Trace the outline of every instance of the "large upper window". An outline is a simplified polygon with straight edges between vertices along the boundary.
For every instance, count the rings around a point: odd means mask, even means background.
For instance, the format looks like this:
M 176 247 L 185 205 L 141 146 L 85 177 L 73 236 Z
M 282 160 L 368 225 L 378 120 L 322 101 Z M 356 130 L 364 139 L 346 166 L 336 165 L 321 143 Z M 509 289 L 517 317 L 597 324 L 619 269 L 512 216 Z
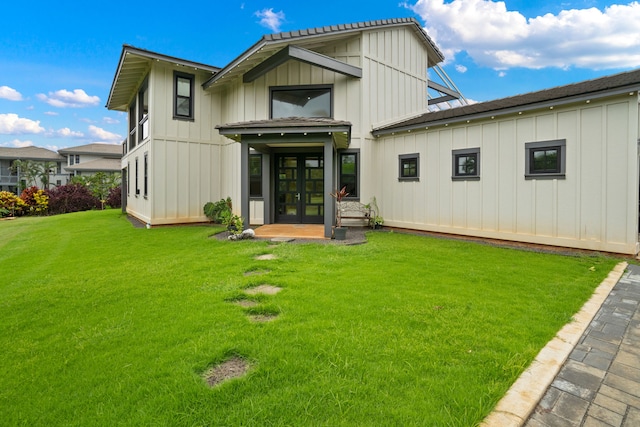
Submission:
M 471 149 L 461 149 L 452 151 L 452 179 L 457 180 L 462 180 L 479 179 L 480 175 L 480 148 L 473 148 Z
M 194 75 L 189 74 L 174 72 L 174 118 L 193 120 L 194 116 Z
M 293 87 L 290 86 L 286 87 L 275 87 L 271 88 L 271 118 L 298 117 L 332 117 L 332 101 L 331 96 L 332 90 L 332 86 L 313 86 Z
M 525 148 L 526 157 L 525 160 L 525 177 L 529 179 L 540 178 L 565 178 L 566 152 L 566 140 L 557 140 L 526 143 Z
M 339 156 L 339 176 L 340 180 L 338 188 L 346 187 L 346 191 L 350 194 L 348 197 L 353 198 L 359 197 L 359 171 L 358 152 L 341 152 Z
M 399 181 L 415 181 L 419 180 L 419 153 L 413 154 L 407 154 L 399 156 Z

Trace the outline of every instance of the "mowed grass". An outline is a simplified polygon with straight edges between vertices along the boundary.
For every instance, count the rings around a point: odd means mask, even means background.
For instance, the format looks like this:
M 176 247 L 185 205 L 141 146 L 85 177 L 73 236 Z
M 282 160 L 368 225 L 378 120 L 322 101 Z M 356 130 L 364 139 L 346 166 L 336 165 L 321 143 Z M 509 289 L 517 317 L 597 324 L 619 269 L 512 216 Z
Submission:
M 272 247 L 265 241 L 228 242 L 209 237 L 217 230 L 211 226 L 195 226 L 135 229 L 119 211 L 109 210 L 0 222 L 0 425 L 92 426 L 145 425 L 161 426 L 267 425 L 441 425 L 470 426 L 481 422 L 539 351 L 580 308 L 617 261 L 606 257 L 572 257 L 522 251 L 464 242 L 390 233 L 370 233 L 367 244 L 356 246 L 282 244 Z M 210 368 L 236 355 L 251 365 L 247 374 L 209 389 L 201 375 Z M 249 296 L 259 305 L 248 309 L 233 303 L 245 296 L 244 290 L 265 283 L 283 288 L 277 295 Z M 249 320 L 251 313 L 278 314 L 275 320 L 262 323 Z M 256 255 L 274 253 L 278 259 L 258 261 Z

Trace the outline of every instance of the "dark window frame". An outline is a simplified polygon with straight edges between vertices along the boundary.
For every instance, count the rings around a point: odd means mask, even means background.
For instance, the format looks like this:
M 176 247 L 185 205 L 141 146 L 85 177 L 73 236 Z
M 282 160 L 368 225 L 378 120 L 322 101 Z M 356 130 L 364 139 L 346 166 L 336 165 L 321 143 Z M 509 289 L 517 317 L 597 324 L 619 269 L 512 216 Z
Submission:
M 194 121 L 194 113 L 195 81 L 195 75 L 176 71 L 174 71 L 173 80 L 173 118 L 179 120 L 183 120 Z M 178 95 L 178 83 L 179 79 L 189 80 L 190 84 L 190 94 L 188 98 Z M 182 99 L 188 99 L 189 111 L 189 115 L 178 114 L 178 101 Z
M 480 147 L 477 148 L 461 149 L 452 150 L 452 180 L 480 180 Z M 475 171 L 465 173 L 461 173 L 458 168 L 459 159 L 464 157 L 471 158 L 475 158 Z
M 143 194 L 144 198 L 148 198 L 148 175 L 149 169 L 148 156 L 148 152 L 144 153 L 143 175 Z
M 354 165 L 355 169 L 353 176 L 355 180 L 354 187 L 355 185 L 355 191 L 348 189 L 349 195 L 345 198 L 347 199 L 356 201 L 360 199 L 360 150 L 356 149 L 351 149 L 349 150 L 343 150 L 339 152 L 338 157 L 338 175 L 339 183 L 338 188 L 341 188 L 347 184 L 343 184 L 343 177 L 345 174 L 342 169 L 343 164 L 342 160 L 343 156 L 355 156 L 355 161 Z M 353 174 L 349 174 L 350 177 Z
M 294 91 L 315 90 L 328 90 L 329 96 L 330 97 L 329 104 L 329 109 L 330 109 L 328 118 L 333 118 L 334 110 L 334 89 L 332 84 L 319 84 L 315 85 L 301 85 L 279 86 L 273 86 L 269 87 L 269 118 L 273 120 L 273 96 L 274 92 Z
M 263 180 L 263 155 L 259 153 L 251 153 L 249 161 L 249 197 L 252 199 L 260 199 L 264 197 L 263 192 L 262 186 Z M 258 159 L 259 169 L 259 173 L 255 174 L 251 173 L 253 172 L 251 159 Z M 254 183 L 259 189 L 259 194 L 254 192 Z
M 139 158 L 137 157 L 135 157 L 135 196 L 138 197 L 140 193 L 139 184 Z
M 541 141 L 525 143 L 525 179 L 564 179 L 566 176 L 566 139 Z M 548 169 L 536 170 L 534 159 L 535 153 L 543 151 L 549 151 L 556 150 L 558 155 L 556 159 L 556 167 Z
M 419 153 L 413 153 L 411 154 L 403 154 L 398 156 L 399 171 L 398 172 L 398 180 L 402 182 L 419 181 L 420 177 L 420 157 Z M 409 163 L 415 161 L 415 174 L 405 175 L 405 169 L 404 165 Z
M 139 144 L 143 141 L 149 137 L 149 126 L 148 122 L 149 116 L 149 108 L 148 101 L 149 95 L 148 80 L 145 80 L 140 89 L 138 95 L 138 130 L 137 135 L 139 139 L 138 144 Z M 145 104 L 145 96 L 146 98 L 146 107 Z

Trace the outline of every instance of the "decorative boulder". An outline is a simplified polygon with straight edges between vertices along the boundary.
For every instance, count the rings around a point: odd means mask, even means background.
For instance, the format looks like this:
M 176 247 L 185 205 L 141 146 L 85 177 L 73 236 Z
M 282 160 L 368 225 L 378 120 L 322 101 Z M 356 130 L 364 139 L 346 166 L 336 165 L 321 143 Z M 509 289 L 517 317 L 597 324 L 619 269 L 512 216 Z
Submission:
M 255 231 L 252 229 L 245 229 L 241 234 L 242 238 L 245 239 L 253 239 L 255 236 Z

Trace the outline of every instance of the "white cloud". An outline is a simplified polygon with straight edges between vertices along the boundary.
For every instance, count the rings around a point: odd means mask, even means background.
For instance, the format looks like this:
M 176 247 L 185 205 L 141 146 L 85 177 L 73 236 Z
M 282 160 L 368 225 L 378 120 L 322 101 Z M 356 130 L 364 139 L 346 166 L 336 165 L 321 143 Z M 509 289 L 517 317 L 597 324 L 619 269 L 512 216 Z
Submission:
M 459 64 L 455 66 L 456 71 L 458 71 L 460 73 L 465 73 L 467 71 L 467 67 L 463 65 L 459 65 Z
M 120 121 L 111 117 L 103 117 L 103 122 L 107 124 L 119 124 L 120 122 Z
M 74 131 L 70 130 L 70 129 L 65 127 L 58 130 L 52 130 L 48 132 L 47 136 L 53 137 L 72 138 L 82 138 L 85 136 L 82 132 Z
M 0 146 L 14 148 L 20 148 L 32 146 L 35 144 L 32 141 L 28 140 L 23 140 L 15 139 L 6 143 L 1 143 Z
M 21 93 L 20 93 L 14 89 L 7 86 L 0 86 L 0 98 L 2 99 L 6 99 L 12 101 L 20 101 L 23 99 Z
M 44 128 L 40 126 L 40 121 L 36 121 L 20 117 L 16 114 L 10 113 L 8 114 L 0 114 L 0 134 L 38 134 L 44 132 Z
M 42 113 L 49 116 L 58 116 L 59 114 L 60 113 L 49 111 Z
M 520 67 L 535 69 L 550 67 L 568 68 L 572 66 L 597 69 L 636 67 L 640 65 L 640 25 L 640 3 L 635 1 L 625 5 L 612 5 L 601 11 L 595 8 L 564 10 L 556 15 L 551 13 L 528 19 L 518 11 L 508 11 L 503 1 L 478 0 L 455 0 L 447 4 L 443 0 L 418 0 L 411 8 L 425 20 L 427 31 L 444 53 L 448 61 L 453 61 L 457 52 L 465 51 L 480 65 L 501 69 Z
M 260 18 L 259 24 L 263 26 L 270 29 L 275 32 L 280 32 L 280 27 L 285 18 L 284 12 L 274 12 L 272 8 L 268 9 L 264 9 L 260 11 L 255 12 L 255 15 Z
M 100 99 L 98 96 L 89 96 L 83 89 L 76 89 L 71 92 L 64 89 L 49 93 L 48 95 L 42 94 L 37 95 L 38 99 L 52 106 L 62 108 L 81 108 L 99 105 Z
M 105 130 L 96 126 L 90 125 L 89 128 L 89 133 L 92 137 L 97 139 L 103 142 L 108 142 L 119 143 L 123 138 L 122 136 Z

